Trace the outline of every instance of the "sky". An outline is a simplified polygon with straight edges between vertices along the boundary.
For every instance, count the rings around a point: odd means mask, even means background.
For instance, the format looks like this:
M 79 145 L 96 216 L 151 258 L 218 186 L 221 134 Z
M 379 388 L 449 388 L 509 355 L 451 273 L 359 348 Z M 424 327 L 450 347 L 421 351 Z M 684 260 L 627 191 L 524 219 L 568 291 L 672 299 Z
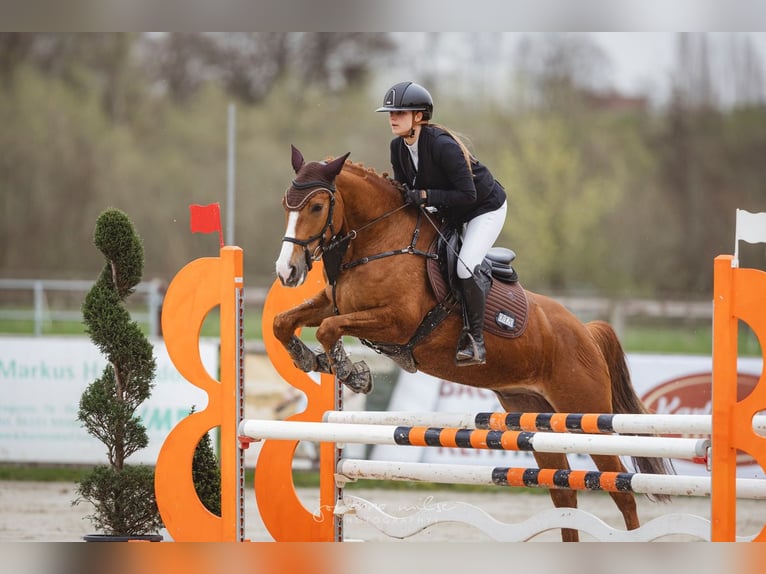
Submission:
M 674 65 L 674 50 L 675 34 L 667 33 L 629 33 L 601 32 L 603 33 L 588 33 L 607 52 L 614 62 L 612 76 L 616 88 L 632 94 L 649 86 L 664 92 L 663 86 Z
M 483 87 L 512 82 L 503 70 L 508 68 L 520 41 L 525 37 L 537 35 L 528 33 L 469 32 L 441 33 L 447 39 L 434 48 L 433 36 L 428 33 L 394 33 L 403 48 L 400 57 L 390 69 L 379 77 L 380 89 L 406 78 L 415 80 L 428 77 L 428 73 L 445 73 L 458 68 L 462 86 L 470 85 L 470 80 L 478 80 Z M 664 103 L 670 94 L 671 80 L 677 70 L 676 56 L 678 32 L 578 32 L 588 37 L 605 51 L 613 65 L 605 72 L 605 80 L 618 91 L 628 95 L 647 95 L 656 103 Z M 729 53 L 734 44 L 749 37 L 759 57 L 762 76 L 766 78 L 766 33 L 745 32 L 741 33 L 707 33 L 712 55 L 711 63 L 714 79 L 721 90 L 725 90 L 733 75 Z
M 606 33 L 589 33 L 597 43 L 604 48 L 613 60 L 615 65 L 612 71 L 615 87 L 629 93 L 644 91 L 648 87 L 653 91 L 655 96 L 664 99 L 668 96 L 669 79 L 676 66 L 676 50 L 677 34 L 665 32 L 661 33 L 628 33 L 608 32 Z M 711 46 L 718 46 L 721 55 L 727 46 L 746 36 L 752 40 L 752 44 L 760 58 L 762 72 L 766 75 L 766 33 L 710 33 Z M 726 74 L 726 62 L 719 61 L 714 63 L 719 74 Z

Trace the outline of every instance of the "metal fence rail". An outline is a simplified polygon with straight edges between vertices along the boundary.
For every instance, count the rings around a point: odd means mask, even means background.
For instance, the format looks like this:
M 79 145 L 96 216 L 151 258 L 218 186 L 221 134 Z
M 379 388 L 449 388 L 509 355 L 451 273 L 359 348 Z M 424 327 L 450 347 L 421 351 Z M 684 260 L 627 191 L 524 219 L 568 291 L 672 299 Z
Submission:
M 13 279 L 0 279 L 0 291 L 31 291 L 33 298 L 33 309 L 0 309 L 0 320 L 11 320 L 32 321 L 34 325 L 34 334 L 38 336 L 42 335 L 43 325 L 51 321 L 74 322 L 82 320 L 81 309 L 63 310 L 49 309 L 47 294 L 51 292 L 65 292 L 82 293 L 83 297 L 95 285 L 93 280 Z M 149 336 L 158 336 L 160 332 L 160 322 L 159 315 L 164 295 L 164 286 L 160 280 L 139 283 L 135 289 L 135 293 L 146 302 L 146 311 L 131 312 L 132 319 L 139 323 L 148 325 Z
M 712 301 L 684 301 L 637 299 L 616 299 L 592 297 L 557 297 L 558 301 L 567 307 L 582 320 L 603 319 L 609 321 L 619 336 L 623 336 L 627 323 L 638 317 L 675 319 L 681 321 L 712 321 Z M 79 322 L 82 317 L 80 307 L 63 310 L 51 309 L 48 304 L 47 294 L 53 292 L 82 293 L 82 300 L 94 284 L 94 280 L 28 279 L 0 278 L 0 305 L 3 298 L 2 291 L 26 291 L 32 293 L 33 309 L 0 308 L 0 320 L 20 320 L 33 322 L 35 335 L 41 335 L 44 323 L 54 321 Z M 159 314 L 164 296 L 165 284 L 159 280 L 138 283 L 136 290 L 137 297 L 131 299 L 131 303 L 144 302 L 145 310 L 131 311 L 132 319 L 147 326 L 150 336 L 158 336 L 161 330 Z M 269 289 L 262 287 L 245 288 L 246 306 L 262 307 Z

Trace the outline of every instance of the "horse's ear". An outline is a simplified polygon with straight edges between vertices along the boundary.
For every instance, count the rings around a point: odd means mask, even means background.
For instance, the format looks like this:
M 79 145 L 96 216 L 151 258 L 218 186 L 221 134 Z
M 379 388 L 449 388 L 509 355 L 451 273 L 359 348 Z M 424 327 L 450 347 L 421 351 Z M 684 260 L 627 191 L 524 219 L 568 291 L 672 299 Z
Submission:
M 305 161 L 301 153 L 295 146 L 291 144 L 292 155 L 291 159 L 293 168 L 297 174 L 300 168 L 304 165 Z
M 324 166 L 323 171 L 324 175 L 331 181 L 336 177 L 341 170 L 347 158 L 350 154 L 350 151 L 344 155 L 337 158 L 332 161 Z

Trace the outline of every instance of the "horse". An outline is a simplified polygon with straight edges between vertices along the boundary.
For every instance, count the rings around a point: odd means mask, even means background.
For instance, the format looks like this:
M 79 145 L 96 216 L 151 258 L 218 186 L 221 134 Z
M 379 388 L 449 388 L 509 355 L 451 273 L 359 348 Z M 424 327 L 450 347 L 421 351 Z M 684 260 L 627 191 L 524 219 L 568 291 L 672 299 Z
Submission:
M 427 274 L 428 261 L 435 257 L 432 247 L 441 233 L 426 210 L 406 203 L 403 188 L 386 174 L 347 160 L 350 152 L 334 159 L 306 162 L 298 149 L 292 146 L 291 163 L 296 176 L 285 192 L 282 203 L 286 213 L 286 229 L 275 270 L 283 286 L 301 286 L 314 261 L 323 258 L 326 284 L 313 298 L 276 316 L 273 323 L 274 336 L 285 346 L 296 366 L 304 371 L 330 372 L 355 391 L 366 393 L 372 389 L 372 379 L 365 361 L 352 362 L 343 348 L 342 336 L 355 337 L 391 358 L 409 371 L 418 370 L 441 379 L 493 391 L 504 409 L 510 412 L 647 413 L 633 388 L 623 349 L 613 328 L 603 320 L 583 323 L 555 299 L 525 290 L 528 308 L 525 328 L 519 336 L 508 338 L 485 332 L 486 364 L 459 367 L 454 363 L 455 349 L 463 324 L 459 311 L 428 321 L 444 302 L 438 300 Z M 626 491 L 609 493 L 622 514 L 627 529 L 639 528 L 635 497 Z M 673 473 L 672 464 L 660 458 L 644 457 L 633 459 L 637 471 L 659 474 Z M 565 453 L 533 453 L 540 468 L 570 469 Z M 591 455 L 599 471 L 626 472 L 619 456 Z M 555 507 L 577 507 L 577 491 L 550 489 L 550 496 Z M 317 327 L 315 335 L 324 352 L 314 353 L 294 333 L 302 326 Z M 562 541 L 579 541 L 577 529 L 562 529 Z M 653 500 L 668 500 L 666 495 L 654 495 Z

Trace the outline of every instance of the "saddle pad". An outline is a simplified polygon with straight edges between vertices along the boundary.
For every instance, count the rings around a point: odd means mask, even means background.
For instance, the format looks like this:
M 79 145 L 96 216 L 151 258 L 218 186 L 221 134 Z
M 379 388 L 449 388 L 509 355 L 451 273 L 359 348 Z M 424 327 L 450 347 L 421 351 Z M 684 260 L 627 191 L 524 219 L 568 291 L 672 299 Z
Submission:
M 508 338 L 515 338 L 523 334 L 527 324 L 529 307 L 526 293 L 519 282 L 509 283 L 493 279 L 492 285 L 487 301 L 484 319 L 484 331 L 498 336 Z M 440 268 L 439 261 L 434 259 L 427 259 L 427 272 L 431 286 L 435 294 L 437 300 L 441 301 L 448 295 L 449 289 Z M 459 304 L 454 307 L 459 311 Z

